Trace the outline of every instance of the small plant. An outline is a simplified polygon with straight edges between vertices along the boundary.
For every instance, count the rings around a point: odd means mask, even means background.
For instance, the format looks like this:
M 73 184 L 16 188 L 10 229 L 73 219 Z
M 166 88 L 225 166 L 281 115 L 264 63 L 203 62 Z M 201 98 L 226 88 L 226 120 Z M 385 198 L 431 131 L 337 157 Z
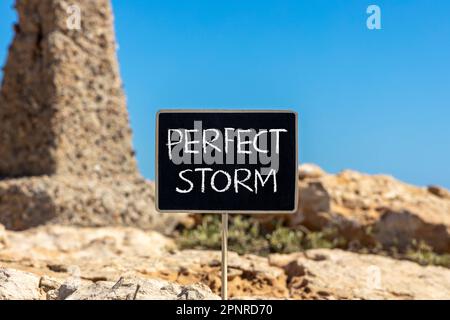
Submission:
M 445 267 L 450 268 L 450 254 L 442 254 L 440 255 L 434 252 L 431 247 L 422 241 L 418 242 L 413 240 L 412 246 L 409 247 L 404 255 L 404 258 L 418 263 L 424 265 L 437 265 Z
M 205 215 L 200 223 L 195 228 L 191 229 L 187 229 L 183 230 L 180 237 L 178 237 L 178 241 L 181 248 L 202 249 L 212 249 L 216 250 L 221 248 L 221 233 L 220 222 L 217 218 L 217 216 Z
M 302 250 L 302 246 L 305 236 L 303 232 L 299 230 L 292 230 L 285 227 L 277 227 L 272 233 L 265 235 L 269 245 L 270 252 L 289 253 Z
M 260 234 L 259 224 L 255 221 L 251 219 L 246 219 L 241 216 L 231 216 L 229 224 L 228 241 L 229 250 L 242 254 L 246 253 L 251 248 L 252 252 L 259 254 L 265 254 L 269 253 L 268 245 L 264 238 Z M 192 229 L 187 229 L 183 230 L 177 240 L 181 248 L 208 249 L 212 249 L 217 250 L 221 248 L 221 220 L 219 215 L 205 215 L 202 220 L 201 224 Z
M 307 249 L 344 247 L 346 243 L 344 239 L 338 236 L 337 230 L 331 228 L 320 232 L 312 232 L 304 228 L 296 230 L 288 228 L 279 223 L 275 223 L 268 228 L 262 226 L 260 222 L 256 219 L 239 215 L 230 216 L 228 238 L 228 243 L 229 249 L 240 254 L 248 253 L 252 253 L 265 256 L 271 253 L 289 253 L 302 251 Z M 216 250 L 221 248 L 221 223 L 219 215 L 205 215 L 200 224 L 191 229 L 187 229 L 183 230 L 177 240 L 180 247 L 184 249 L 190 248 L 201 249 L 212 249 Z
M 423 265 L 436 265 L 450 268 L 450 254 L 437 254 L 432 248 L 422 241 L 413 241 L 406 250 L 400 250 L 396 244 L 389 248 L 383 248 L 382 244 L 378 242 L 369 245 L 356 241 L 349 241 L 341 236 L 337 227 L 329 227 L 319 231 L 311 231 L 302 226 L 297 229 L 291 229 L 278 222 L 261 223 L 256 218 L 239 215 L 231 215 L 229 222 L 228 244 L 230 250 L 240 254 L 251 253 L 265 256 L 271 253 L 290 253 L 319 248 L 338 248 L 359 253 L 368 253 L 388 256 L 398 259 L 414 261 Z M 184 229 L 177 238 L 177 242 L 182 249 L 204 249 L 221 250 L 221 220 L 220 215 L 204 215 L 200 223 L 191 229 Z M 369 227 L 365 233 L 369 235 L 374 231 Z

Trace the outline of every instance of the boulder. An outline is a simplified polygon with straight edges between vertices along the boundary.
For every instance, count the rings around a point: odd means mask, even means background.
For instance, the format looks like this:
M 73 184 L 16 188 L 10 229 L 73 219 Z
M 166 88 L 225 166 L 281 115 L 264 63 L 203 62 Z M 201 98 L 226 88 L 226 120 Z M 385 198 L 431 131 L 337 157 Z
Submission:
M 412 262 L 395 260 L 387 257 L 367 254 L 358 254 L 335 249 L 316 249 L 288 255 L 276 254 L 269 257 L 270 264 L 285 269 L 288 279 L 289 294 L 292 298 L 309 299 L 433 299 L 446 300 L 450 298 L 450 269 L 432 266 L 424 267 Z
M 166 281 L 154 279 L 126 279 L 120 278 L 118 282 L 109 282 L 105 281 L 91 282 L 81 282 L 75 285 L 67 282 L 62 283 L 46 276 L 42 277 L 31 273 L 13 269 L 0 268 L 0 300 L 40 300 L 44 299 L 51 300 L 163 300 L 216 300 L 220 298 L 217 295 L 213 294 L 209 288 L 201 283 L 184 286 Z
M 306 164 L 301 164 L 298 168 L 298 175 L 299 179 L 314 178 L 319 178 L 325 175 L 326 174 L 324 170 L 317 165 L 309 163 L 304 163 Z
M 37 300 L 41 299 L 41 294 L 39 286 L 40 277 L 36 275 L 18 270 L 6 268 L 0 268 L 0 300 Z
M 425 242 L 437 252 L 450 252 L 450 200 L 447 196 L 448 191 L 442 188 L 433 187 L 427 188 L 415 187 L 401 182 L 389 176 L 381 175 L 367 175 L 352 171 L 345 171 L 335 175 L 328 174 L 320 175 L 312 175 L 300 174 L 299 183 L 299 204 L 297 213 L 289 218 L 289 224 L 293 227 L 303 225 L 313 230 L 319 230 L 329 227 L 337 227 L 340 233 L 349 240 L 370 243 L 379 242 L 386 247 L 394 246 L 401 249 L 405 248 L 415 240 Z
M 101 264 L 107 262 L 109 258 L 120 256 L 124 257 L 158 257 L 164 253 L 175 249 L 174 241 L 155 231 L 144 231 L 139 229 L 126 227 L 82 228 L 54 225 L 47 225 L 21 232 L 6 231 L 5 235 L 9 239 L 7 247 L 0 251 L 0 257 L 14 261 L 27 260 L 48 261 L 47 267 L 59 271 L 68 272 L 68 266 L 78 264 L 84 264 L 89 262 Z
M 78 288 L 75 292 L 67 297 L 66 300 L 218 300 L 219 297 L 211 292 L 210 288 L 202 284 L 195 284 L 184 286 L 162 280 L 152 279 L 146 280 L 132 279 L 130 280 L 122 280 L 122 283 L 106 282 L 98 282 Z

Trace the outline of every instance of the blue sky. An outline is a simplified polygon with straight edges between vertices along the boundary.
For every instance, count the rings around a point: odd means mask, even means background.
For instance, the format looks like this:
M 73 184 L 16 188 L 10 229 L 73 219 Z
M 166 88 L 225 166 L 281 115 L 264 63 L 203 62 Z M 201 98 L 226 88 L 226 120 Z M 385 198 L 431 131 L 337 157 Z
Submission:
M 349 168 L 370 173 L 386 173 L 408 182 L 420 185 L 436 184 L 450 187 L 450 0 L 412 0 L 382 1 L 378 0 L 252 1 L 229 0 L 225 1 L 113 0 L 116 19 L 116 30 L 120 49 L 118 53 L 125 87 L 140 169 L 147 178 L 154 178 L 154 118 L 158 108 L 290 108 L 299 112 L 300 161 L 317 163 L 330 173 Z M 11 0 L 3 0 L 0 4 L 0 62 L 4 64 L 8 45 L 12 38 L 12 22 L 16 19 Z M 371 4 L 380 5 L 382 15 L 382 30 L 367 30 L 366 25 L 366 7 Z

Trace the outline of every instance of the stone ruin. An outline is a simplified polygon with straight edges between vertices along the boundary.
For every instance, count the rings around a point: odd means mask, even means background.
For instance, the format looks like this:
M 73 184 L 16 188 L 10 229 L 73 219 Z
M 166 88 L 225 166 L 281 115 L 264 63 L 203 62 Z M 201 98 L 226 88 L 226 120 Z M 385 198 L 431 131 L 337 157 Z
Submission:
M 0 97 L 0 224 L 4 224 L 8 229 L 21 230 L 47 223 L 69 224 L 83 226 L 125 225 L 160 229 L 169 225 L 167 215 L 162 216 L 155 211 L 153 184 L 144 180 L 138 172 L 131 141 L 131 133 L 117 59 L 112 10 L 110 0 L 74 0 L 69 3 L 63 0 L 16 0 L 19 21 L 14 27 L 15 35 L 5 67 Z M 81 10 L 81 30 L 71 30 L 68 20 L 68 6 L 76 4 Z

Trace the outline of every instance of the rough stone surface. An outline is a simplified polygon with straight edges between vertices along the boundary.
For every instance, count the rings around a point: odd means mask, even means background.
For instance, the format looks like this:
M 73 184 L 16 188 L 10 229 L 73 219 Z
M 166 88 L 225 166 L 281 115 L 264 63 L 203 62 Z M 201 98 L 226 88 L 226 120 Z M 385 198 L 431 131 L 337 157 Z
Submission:
M 67 23 L 69 16 L 67 12 L 69 2 L 61 0 L 17 0 L 16 5 L 20 21 L 15 27 L 15 38 L 10 48 L 0 93 L 0 221 L 9 229 L 20 230 L 48 223 L 72 224 L 84 226 L 131 225 L 165 231 L 173 227 L 180 215 L 158 215 L 154 208 L 154 186 L 139 175 L 132 147 L 126 104 L 119 72 L 113 26 L 113 17 L 109 0 L 76 0 L 81 12 L 81 30 L 70 30 Z
M 8 244 L 1 252 L 2 256 L 7 255 L 15 259 L 43 259 L 52 258 L 51 264 L 55 266 L 70 260 L 64 258 L 105 260 L 110 256 L 120 255 L 125 257 L 140 256 L 159 256 L 166 252 L 175 249 L 175 244 L 172 240 L 155 231 L 143 231 L 139 229 L 122 227 L 88 228 L 78 228 L 54 225 L 52 226 L 44 226 L 22 232 L 16 232 L 6 231 L 8 238 Z
M 166 281 L 154 279 L 143 280 L 135 279 L 123 281 L 119 286 L 112 282 L 99 282 L 84 286 L 82 286 L 72 294 L 67 297 L 66 300 L 218 300 L 219 297 L 211 292 L 210 288 L 202 284 L 195 284 L 184 286 Z
M 220 299 L 206 285 L 199 283 L 185 286 L 158 279 L 126 279 L 120 278 L 118 282 L 109 282 L 105 281 L 91 282 L 82 282 L 69 284 L 60 282 L 47 276 L 41 277 L 34 274 L 13 269 L 0 268 L 0 300 L 109 300 L 201 300 L 215 300 Z
M 4 226 L 0 224 L 0 250 L 6 247 L 8 243 L 8 240 L 6 235 L 6 231 Z
M 17 297 L 47 299 L 134 299 L 137 290 L 136 299 L 215 299 L 221 290 L 220 271 L 220 251 L 187 250 L 179 251 L 174 247 L 173 241 L 156 232 L 146 232 L 132 228 L 79 228 L 63 226 L 45 226 L 39 228 L 20 232 L 6 231 L 8 246 L 0 251 L 0 265 L 18 275 L 24 275 L 24 279 L 15 279 L 13 283 L 27 282 L 29 290 L 13 293 Z M 353 253 L 339 250 L 321 249 L 286 255 L 282 254 L 271 255 L 267 258 L 249 254 L 240 256 L 233 252 L 229 252 L 229 292 L 231 297 L 237 299 L 255 298 L 260 299 L 274 298 L 281 299 L 450 299 L 450 269 L 438 267 L 424 267 L 412 262 L 396 260 L 386 257 Z M 0 296 L 11 296 L 13 286 L 10 280 L 0 277 Z
M 12 269 L 0 268 L 0 300 L 37 300 L 41 298 L 41 293 L 39 287 L 39 282 L 40 278 L 35 275 L 30 273 Z
M 99 177 L 114 174 L 133 174 L 137 171 L 131 143 L 131 135 L 116 55 L 116 46 L 113 28 L 113 18 L 109 0 L 76 0 L 82 14 L 81 30 L 70 30 L 67 23 L 69 15 L 67 11 L 69 2 L 60 0 L 16 0 L 19 21 L 15 28 L 15 36 L 4 71 L 4 77 L 0 98 L 0 135 L 2 142 L 0 146 L 0 176 L 9 177 L 36 175 L 67 174 Z
M 324 174 L 300 174 L 299 183 L 299 208 L 297 213 L 289 218 L 291 226 L 304 225 L 313 230 L 320 230 L 328 226 L 337 226 L 342 234 L 349 239 L 365 242 L 379 241 L 386 246 L 406 247 L 412 240 L 423 241 L 439 252 L 450 252 L 450 199 L 448 191 L 438 187 L 420 188 L 405 184 L 389 176 L 379 175 L 371 176 L 352 171 L 345 171 L 336 175 Z
M 241 256 L 231 251 L 228 258 L 229 271 L 228 280 L 228 288 L 230 297 L 235 298 L 243 296 L 261 296 L 279 298 L 286 298 L 290 296 L 286 286 L 286 276 L 282 269 L 269 265 L 267 258 L 251 255 L 252 254 Z M 185 250 L 161 256 L 153 265 L 142 270 L 150 276 L 176 282 L 183 284 L 187 284 L 199 282 L 205 283 L 215 292 L 220 295 L 221 289 L 221 253 L 216 251 Z
M 314 164 L 307 163 L 299 166 L 298 171 L 298 175 L 299 179 L 312 178 L 319 178 L 325 175 L 325 172 L 318 166 Z
M 143 229 L 154 229 L 166 233 L 172 231 L 179 223 L 183 223 L 189 218 L 184 214 L 163 214 L 156 212 L 154 204 L 154 184 L 139 177 L 119 176 L 100 179 L 91 179 L 87 177 L 78 177 L 57 175 L 51 176 L 23 178 L 0 181 L 0 220 L 8 229 L 17 230 L 22 230 L 44 224 L 67 224 L 81 226 L 106 226 L 110 225 L 137 226 Z
M 290 296 L 294 298 L 359 299 L 440 299 L 445 300 L 450 298 L 450 270 L 445 268 L 432 266 L 424 267 L 410 261 L 400 261 L 385 257 L 375 255 L 357 254 L 336 249 L 316 249 L 305 252 L 286 255 L 273 255 L 269 257 L 270 264 L 284 268 L 289 279 L 289 285 Z

